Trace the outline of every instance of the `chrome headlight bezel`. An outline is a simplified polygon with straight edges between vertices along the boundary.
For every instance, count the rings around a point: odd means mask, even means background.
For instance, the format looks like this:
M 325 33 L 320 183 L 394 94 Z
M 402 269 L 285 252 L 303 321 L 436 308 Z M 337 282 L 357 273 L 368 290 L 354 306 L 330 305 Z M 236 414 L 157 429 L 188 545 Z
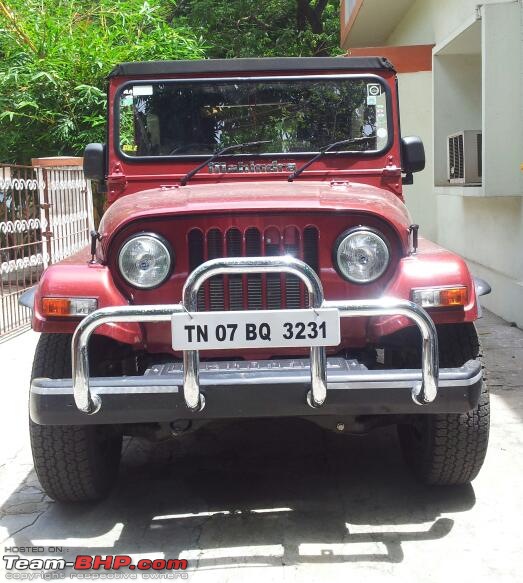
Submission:
M 391 247 L 389 241 L 382 232 L 376 229 L 362 225 L 351 228 L 345 231 L 338 236 L 335 242 L 333 249 L 332 258 L 333 264 L 338 274 L 345 280 L 357 285 L 366 285 L 371 284 L 379 280 L 387 271 L 391 262 Z M 374 236 L 382 242 L 387 255 L 387 261 L 379 273 L 372 278 L 364 281 L 353 278 L 344 271 L 340 265 L 340 260 L 339 253 L 343 242 L 348 238 L 358 233 L 369 234 Z
M 121 276 L 127 284 L 135 288 L 145 290 L 152 290 L 157 288 L 163 284 L 171 275 L 175 264 L 175 254 L 167 240 L 160 235 L 150 232 L 141 232 L 133 235 L 126 239 L 121 246 L 118 252 L 118 264 L 119 272 Z M 128 246 L 137 239 L 153 239 L 164 251 L 169 260 L 169 264 L 167 269 L 161 280 L 157 281 L 152 285 L 144 285 L 130 279 L 123 269 L 122 260 L 124 252 Z

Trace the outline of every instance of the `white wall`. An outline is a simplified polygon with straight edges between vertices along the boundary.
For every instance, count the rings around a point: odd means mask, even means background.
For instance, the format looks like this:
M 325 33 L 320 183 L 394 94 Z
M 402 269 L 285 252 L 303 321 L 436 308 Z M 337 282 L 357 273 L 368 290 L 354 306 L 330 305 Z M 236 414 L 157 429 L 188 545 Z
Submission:
M 467 197 L 446 195 L 437 197 L 438 233 L 438 242 L 444 246 L 457 252 L 467 259 L 473 274 L 484 278 L 491 284 L 493 291 L 491 295 L 482 298 L 482 304 L 510 322 L 515 322 L 523 329 L 523 197 Z
M 481 55 L 445 55 L 435 56 L 433 61 L 434 99 L 434 184 L 448 186 L 447 171 L 447 137 L 451 134 L 461 130 L 482 130 L 482 92 Z
M 523 195 L 523 147 L 523 4 L 486 5 L 482 10 L 483 66 L 483 92 L 484 98 L 483 121 L 483 157 L 491 163 L 486 164 L 483 179 L 485 193 L 495 196 Z
M 523 184 L 523 173 L 519 167 L 523 159 L 523 4 L 508 0 L 499 7 L 500 0 L 417 0 L 387 40 L 387 45 L 428 44 L 443 45 L 459 30 L 474 22 L 479 4 L 490 5 L 480 11 L 484 19 L 482 23 L 483 59 L 487 58 L 487 66 L 473 55 L 434 56 L 436 112 L 426 102 L 429 81 L 426 73 L 417 73 L 400 79 L 403 133 L 416 131 L 412 125 L 420 127 L 429 152 L 433 138 L 424 136 L 434 131 L 436 148 L 436 176 L 443 185 L 442 173 L 446 166 L 446 135 L 457 129 L 476 129 L 487 126 L 484 166 L 492 178 L 487 194 L 517 194 Z M 465 257 L 473 273 L 488 280 L 493 288 L 492 294 L 481 299 L 484 305 L 509 321 L 523 328 L 523 196 L 463 196 L 463 189 L 435 189 L 434 180 L 427 183 L 427 171 L 407 192 L 407 200 L 415 219 L 432 232 L 439 243 Z M 504 177 L 494 178 L 498 164 L 488 162 L 505 152 L 510 161 L 511 186 L 507 187 Z M 499 135 L 500 119 L 506 110 L 511 128 Z M 508 72 L 512 75 L 509 90 L 503 93 L 504 84 L 498 78 Z M 437 127 L 429 129 L 422 116 L 434 117 Z M 453 109 L 454 97 L 464 105 L 459 112 Z M 503 98 L 497 100 L 498 93 L 510 102 L 503 108 Z M 482 84 L 482 71 L 488 72 Z M 480 97 L 486 95 L 487 105 Z M 497 185 L 500 193 L 493 192 Z
M 442 42 L 463 24 L 475 14 L 478 5 L 484 5 L 506 3 L 515 3 L 515 0 L 417 0 L 387 40 L 387 45 L 394 45 L 427 44 L 432 42 L 438 44 Z
M 434 20 L 432 16 L 433 9 L 431 0 L 417 0 L 387 40 L 387 45 L 400 45 L 430 44 L 435 42 Z
M 421 72 L 419 73 L 406 73 L 398 75 L 399 86 L 401 128 L 402 136 L 415 135 L 421 137 L 424 143 L 427 163 L 424 171 L 414 175 L 414 185 L 404 187 L 404 193 L 406 202 L 414 222 L 420 225 L 420 234 L 432 240 L 437 239 L 437 206 L 433 186 L 433 162 L 432 117 L 432 72 Z

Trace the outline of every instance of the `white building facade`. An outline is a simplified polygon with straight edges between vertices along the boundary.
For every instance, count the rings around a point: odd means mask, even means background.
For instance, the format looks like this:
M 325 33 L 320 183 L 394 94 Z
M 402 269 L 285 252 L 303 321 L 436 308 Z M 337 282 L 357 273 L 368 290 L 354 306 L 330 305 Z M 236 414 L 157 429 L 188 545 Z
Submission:
M 463 256 L 474 274 L 490 282 L 493 293 L 482 298 L 482 304 L 523 329 L 523 0 L 341 0 L 341 45 L 349 54 L 360 55 L 367 54 L 387 56 L 396 66 L 399 76 L 402 135 L 420 135 L 424 141 L 427 157 L 427 170 L 415 176 L 415 185 L 405 187 L 405 196 L 414 221 L 420 224 L 420 233 Z M 465 140 L 465 149 L 460 158 L 467 167 L 474 168 L 461 185 L 449 180 L 449 136 L 464 130 L 470 131 Z

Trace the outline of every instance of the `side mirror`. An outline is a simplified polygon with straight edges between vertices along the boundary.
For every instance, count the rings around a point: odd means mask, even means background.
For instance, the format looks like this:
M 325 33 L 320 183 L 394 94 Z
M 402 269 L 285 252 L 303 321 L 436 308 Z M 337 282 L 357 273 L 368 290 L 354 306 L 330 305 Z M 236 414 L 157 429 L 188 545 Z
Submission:
M 97 143 L 92 143 L 87 145 L 84 152 L 83 167 L 84 174 L 87 179 L 100 183 L 105 182 L 106 177 L 105 158 L 106 160 L 105 151 L 105 144 Z
M 401 139 L 402 170 L 408 175 L 424 170 L 425 166 L 425 152 L 422 140 L 418 137 L 414 136 L 408 136 Z

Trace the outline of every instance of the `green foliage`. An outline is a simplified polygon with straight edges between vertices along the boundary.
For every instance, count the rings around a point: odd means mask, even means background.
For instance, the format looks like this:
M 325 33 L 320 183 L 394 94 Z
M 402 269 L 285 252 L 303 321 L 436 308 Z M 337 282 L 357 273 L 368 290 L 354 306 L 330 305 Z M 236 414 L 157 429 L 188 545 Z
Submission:
M 204 44 L 187 25 L 178 23 L 173 17 L 174 3 L 170 0 L 13 0 L 8 4 L 0 0 L 0 158 L 2 162 L 24 162 L 33 157 L 51 155 L 80 155 L 88 142 L 104 141 L 106 96 L 105 91 L 105 77 L 117 63 L 126 61 L 203 58 Z
M 0 162 L 26 162 L 32 157 L 51 155 L 80 155 L 88 142 L 105 140 L 105 77 L 116 63 L 130 61 L 213 57 L 302 56 L 339 54 L 339 1 L 332 0 L 156 0 L 0 0 Z
M 215 58 L 276 56 L 326 56 L 340 54 L 339 41 L 339 0 L 180 0 L 177 4 L 174 14 L 183 18 L 185 22 L 203 35 L 210 46 L 208 55 Z

